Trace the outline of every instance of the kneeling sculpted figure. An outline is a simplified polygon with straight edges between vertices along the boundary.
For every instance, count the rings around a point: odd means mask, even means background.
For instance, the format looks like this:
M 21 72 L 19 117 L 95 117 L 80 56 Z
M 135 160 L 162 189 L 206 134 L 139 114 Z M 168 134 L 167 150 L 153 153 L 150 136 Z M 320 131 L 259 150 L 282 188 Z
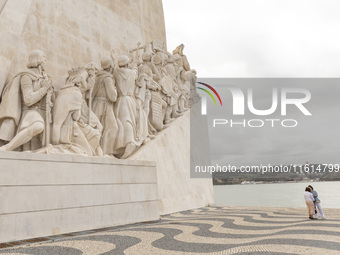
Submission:
M 90 156 L 103 156 L 102 150 L 99 144 L 102 130 L 102 126 L 96 116 L 90 111 L 82 114 L 82 109 L 84 106 L 84 100 L 83 93 L 88 86 L 87 82 L 88 74 L 84 67 L 80 67 L 69 71 L 69 76 L 66 81 L 66 84 L 60 90 L 56 99 L 53 114 L 53 137 L 52 141 L 54 146 L 55 147 L 48 152 L 71 153 L 84 154 Z
M 27 65 L 28 70 L 19 73 L 11 80 L 5 88 L 3 93 L 2 102 L 0 106 L 0 140 L 6 144 L 0 147 L 0 151 L 11 151 L 23 145 L 23 150 L 35 150 L 45 146 L 49 139 L 49 134 L 45 134 L 46 128 L 49 128 L 50 122 L 48 119 L 45 127 L 46 117 L 50 119 L 50 113 L 48 108 L 51 107 L 50 99 L 53 92 L 52 81 L 45 72 L 46 60 L 45 54 L 38 50 L 33 50 L 29 55 L 29 60 Z

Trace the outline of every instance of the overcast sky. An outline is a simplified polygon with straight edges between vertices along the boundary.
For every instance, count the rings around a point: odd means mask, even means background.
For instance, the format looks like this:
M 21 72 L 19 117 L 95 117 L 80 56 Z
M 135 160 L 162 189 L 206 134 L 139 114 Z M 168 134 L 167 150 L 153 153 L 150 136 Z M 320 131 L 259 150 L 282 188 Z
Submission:
M 340 77 L 340 1 L 336 0 L 211 0 L 163 0 L 168 48 L 171 52 L 178 44 L 185 43 L 184 53 L 188 56 L 191 67 L 198 71 L 198 77 Z
M 340 1 L 335 0 L 210 0 L 163 0 L 166 27 L 168 51 L 172 51 L 180 42 L 186 46 L 184 51 L 192 67 L 197 70 L 199 78 L 234 77 L 340 77 Z M 309 87 L 312 93 L 312 99 L 309 105 L 314 116 L 301 118 L 290 113 L 289 118 L 299 118 L 299 127 L 291 129 L 277 128 L 269 128 L 253 129 L 220 127 L 213 129 L 209 126 L 211 154 L 213 163 L 225 164 L 230 163 L 235 165 L 268 163 L 275 164 L 303 163 L 307 161 L 314 163 L 337 163 L 340 150 L 340 138 L 338 128 L 340 124 L 339 111 L 340 86 L 321 84 Z M 220 88 L 216 88 L 220 93 L 225 106 L 220 109 L 208 100 L 208 118 L 233 118 L 225 114 L 225 107 L 231 107 L 230 92 L 224 93 Z M 271 101 L 267 95 L 272 90 L 257 88 L 261 96 L 257 96 L 258 102 L 262 100 L 268 105 Z
M 302 164 L 306 162 L 315 163 L 326 163 L 330 164 L 339 163 L 340 145 L 340 137 L 339 132 L 340 120 L 339 116 L 340 108 L 339 100 L 340 92 L 339 79 L 317 79 L 202 79 L 206 83 L 213 84 L 221 97 L 224 107 L 214 105 L 213 101 L 208 95 L 207 102 L 209 135 L 212 163 L 223 165 L 231 164 L 236 166 L 270 164 L 274 165 L 285 164 Z M 247 88 L 253 88 L 254 93 L 253 100 L 255 109 L 269 109 L 272 104 L 272 87 L 277 88 L 279 96 L 282 88 L 304 88 L 311 92 L 312 99 L 303 105 L 313 116 L 306 116 L 295 106 L 291 105 L 287 106 L 287 115 L 281 116 L 280 97 L 277 109 L 272 115 L 260 116 L 251 114 L 246 106 L 244 115 L 232 116 L 232 105 L 233 99 L 225 84 L 230 86 L 240 88 L 247 98 Z M 231 127 L 230 123 L 231 119 L 239 123 L 244 120 L 257 119 L 279 119 L 272 128 L 270 121 L 264 121 L 264 126 L 260 128 L 250 128 L 247 123 L 245 127 L 239 124 Z M 279 123 L 285 119 L 295 119 L 299 125 L 293 128 L 285 128 Z M 213 119 L 226 119 L 230 124 L 213 126 Z M 287 98 L 303 98 L 304 94 L 294 94 L 290 93 Z M 260 125 L 258 120 L 249 125 Z M 292 121 L 286 124 L 293 125 Z

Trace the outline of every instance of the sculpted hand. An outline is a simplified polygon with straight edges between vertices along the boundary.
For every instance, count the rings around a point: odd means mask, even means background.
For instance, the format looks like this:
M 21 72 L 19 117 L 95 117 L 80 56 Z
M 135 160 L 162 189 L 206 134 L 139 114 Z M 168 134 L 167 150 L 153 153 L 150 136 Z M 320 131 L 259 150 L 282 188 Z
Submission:
M 52 81 L 50 80 L 45 79 L 41 81 L 43 82 L 41 83 L 42 85 L 42 87 L 49 88 L 52 86 Z
M 89 76 L 88 80 L 87 81 L 88 87 L 87 85 L 88 89 L 92 87 L 93 87 L 93 86 L 95 83 L 95 76 Z
M 76 121 L 78 121 L 79 120 L 81 116 L 81 112 L 79 111 L 74 111 L 76 112 L 72 113 L 72 119 Z

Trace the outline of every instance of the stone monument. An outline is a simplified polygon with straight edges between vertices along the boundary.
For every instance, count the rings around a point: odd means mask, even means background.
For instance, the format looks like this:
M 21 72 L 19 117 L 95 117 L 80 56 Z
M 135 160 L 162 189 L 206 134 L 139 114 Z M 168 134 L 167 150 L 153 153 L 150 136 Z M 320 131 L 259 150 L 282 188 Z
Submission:
M 0 233 L 0 242 L 156 219 L 162 214 L 201 207 L 213 202 L 211 180 L 190 179 L 190 144 L 189 140 L 190 94 L 197 102 L 197 95 L 195 91 L 196 71 L 190 69 L 189 63 L 183 52 L 184 44 L 179 45 L 171 54 L 166 48 L 162 1 L 135 1 L 126 2 L 122 0 L 107 1 L 95 0 L 76 1 L 36 0 L 10 0 L 1 4 L 0 27 L 6 39 L 1 42 L 1 58 L 5 61 L 0 73 L 1 98 L 0 109 L 0 161 L 3 167 L 0 171 L 0 190 L 4 199 L 0 201 L 0 229 L 10 229 L 8 233 Z M 10 26 L 10 21 L 15 21 L 17 26 Z M 177 190 L 174 186 L 183 188 L 182 193 Z M 168 177 L 177 171 L 177 177 Z M 171 164 L 176 159 L 180 164 Z M 160 149 L 166 144 L 167 150 Z M 41 218 L 46 222 L 39 224 Z

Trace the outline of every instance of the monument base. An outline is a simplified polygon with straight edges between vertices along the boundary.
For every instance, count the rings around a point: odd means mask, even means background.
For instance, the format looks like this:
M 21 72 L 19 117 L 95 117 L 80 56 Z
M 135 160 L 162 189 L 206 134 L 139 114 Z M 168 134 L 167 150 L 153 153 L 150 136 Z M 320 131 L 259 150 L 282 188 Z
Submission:
M 190 138 L 191 134 L 190 129 L 190 114 L 197 114 L 200 110 L 200 104 L 195 104 L 190 110 L 186 111 L 183 115 L 174 120 L 169 127 L 161 131 L 154 140 L 143 146 L 134 154 L 129 159 L 142 160 L 140 159 L 155 161 L 157 166 L 157 170 L 159 202 L 159 211 L 161 215 L 198 208 L 210 205 L 214 203 L 212 178 L 210 174 L 207 178 L 191 178 L 190 171 L 190 164 L 193 157 L 200 157 L 200 161 L 208 165 L 210 164 L 210 153 L 209 148 L 202 147 L 200 143 L 190 144 Z M 208 139 L 207 122 L 201 122 L 199 126 L 196 136 L 202 139 Z M 198 146 L 199 153 L 195 155 L 191 153 L 191 146 Z
M 1 170 L 0 175 L 0 230 L 0 242 L 5 242 L 99 228 L 159 219 L 156 163 L 141 161 L 121 160 L 106 158 L 87 157 L 68 155 L 43 155 L 31 153 L 1 152 L 0 157 Z

